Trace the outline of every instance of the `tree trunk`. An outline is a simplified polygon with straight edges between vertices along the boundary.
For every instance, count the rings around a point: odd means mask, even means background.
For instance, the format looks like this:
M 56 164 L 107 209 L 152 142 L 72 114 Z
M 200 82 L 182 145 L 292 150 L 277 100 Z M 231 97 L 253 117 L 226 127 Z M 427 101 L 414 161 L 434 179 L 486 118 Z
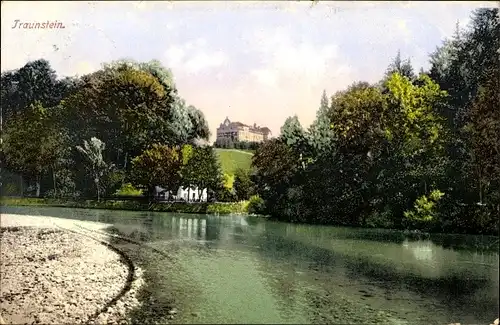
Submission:
M 20 177 L 20 189 L 21 191 L 20 196 L 23 197 L 24 197 L 24 180 L 22 174 Z
M 148 188 L 148 192 L 149 202 L 153 202 L 155 198 L 155 186 L 149 186 Z
M 56 179 L 55 172 L 55 168 L 56 167 L 52 166 L 52 172 L 53 180 L 54 192 L 54 196 L 57 196 Z
M 40 197 L 40 177 L 38 174 L 36 177 L 36 196 L 37 198 Z
M 99 203 L 100 199 L 100 193 L 99 178 L 96 174 L 94 180 L 94 181 L 96 188 L 97 200 Z
M 481 180 L 481 178 L 480 176 L 478 181 L 479 187 L 479 201 L 482 205 L 483 199 L 483 188 Z
M 124 164 L 123 168 L 125 171 L 127 167 L 128 157 L 128 152 L 126 152 L 125 155 L 124 160 Z

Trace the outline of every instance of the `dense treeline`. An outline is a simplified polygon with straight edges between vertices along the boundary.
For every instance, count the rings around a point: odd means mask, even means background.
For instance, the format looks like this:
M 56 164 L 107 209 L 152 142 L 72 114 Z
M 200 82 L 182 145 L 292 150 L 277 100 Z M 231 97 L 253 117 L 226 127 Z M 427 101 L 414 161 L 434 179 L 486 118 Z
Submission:
M 430 57 L 431 68 L 416 75 L 409 60 L 403 61 L 398 53 L 383 79 L 375 85 L 360 81 L 328 98 L 324 93 L 316 120 L 308 130 L 303 129 L 296 117 L 288 118 L 282 127 L 280 137 L 264 144 L 255 154 L 253 160 L 255 189 L 265 202 L 265 212 L 281 220 L 303 222 L 363 226 L 391 227 L 456 232 L 497 233 L 500 216 L 500 29 L 498 9 L 479 9 L 474 12 L 467 30 L 457 30 L 453 38 L 444 42 Z
M 479 9 L 473 13 L 471 23 L 467 30 L 457 30 L 453 38 L 445 41 L 430 56 L 431 69 L 416 74 L 409 60 L 402 60 L 399 52 L 381 80 L 374 84 L 358 82 L 330 97 L 324 92 L 315 122 L 307 129 L 302 128 L 296 116 L 288 118 L 282 127 L 280 136 L 256 146 L 246 143 L 227 143 L 227 147 L 256 150 L 252 163 L 253 171 L 238 170 L 235 175 L 222 175 L 213 147 L 204 145 L 211 135 L 203 112 L 184 101 L 177 92 L 171 72 L 156 61 L 141 63 L 125 60 L 105 64 L 100 70 L 85 76 L 59 79 L 46 60 L 33 61 L 18 70 L 5 72 L 1 75 L 2 135 L 2 195 L 31 195 L 39 197 L 107 197 L 119 194 L 129 195 L 152 194 L 156 185 L 175 192 L 180 185 L 211 189 L 211 195 L 221 201 L 252 200 L 255 212 L 265 213 L 284 221 L 360 226 L 403 228 L 453 232 L 497 233 L 500 216 L 500 39 L 499 9 Z
M 256 150 L 259 146 L 259 142 L 241 141 L 233 141 L 232 139 L 228 138 L 224 138 L 214 142 L 213 146 L 217 148 L 230 149 L 252 150 Z
M 116 193 L 129 194 L 140 194 L 138 187 L 151 194 L 154 186 L 158 185 L 176 192 L 179 186 L 207 187 L 215 191 L 224 189 L 222 176 L 213 148 L 202 145 L 210 136 L 208 124 L 202 112 L 197 108 L 187 105 L 177 92 L 171 72 L 156 61 L 142 63 L 126 60 L 107 63 L 98 71 L 81 77 L 59 79 L 46 60 L 42 59 L 28 63 L 20 69 L 1 73 L 1 103 L 3 112 L 2 149 L 2 195 L 29 195 L 52 197 L 91 197 L 110 196 Z

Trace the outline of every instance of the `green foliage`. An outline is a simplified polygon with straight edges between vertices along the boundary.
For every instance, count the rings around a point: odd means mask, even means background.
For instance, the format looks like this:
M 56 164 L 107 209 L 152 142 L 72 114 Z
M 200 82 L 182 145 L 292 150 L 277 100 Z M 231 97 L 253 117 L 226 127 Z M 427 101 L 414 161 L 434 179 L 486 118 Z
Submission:
M 0 206 L 46 206 L 93 209 L 122 210 L 144 211 L 165 212 L 184 213 L 207 214 L 229 215 L 230 214 L 247 214 L 249 202 L 245 201 L 226 203 L 202 203 L 194 204 L 177 202 L 171 203 L 154 203 L 146 204 L 138 201 L 102 200 L 104 201 L 90 200 L 78 200 L 72 201 L 65 199 L 58 199 L 26 198 L 18 199 L 1 197 L 0 200 Z
M 66 204 L 62 198 L 86 196 L 94 186 L 99 194 L 133 191 L 125 181 L 152 194 L 156 185 L 176 191 L 179 185 L 196 185 L 200 188 L 210 187 L 219 202 L 250 198 L 251 203 L 217 204 L 151 204 L 150 210 L 169 211 L 226 213 L 248 209 L 286 221 L 377 227 L 408 227 L 439 231 L 497 233 L 500 216 L 500 157 L 499 72 L 498 55 L 500 27 L 499 9 L 484 8 L 474 11 L 468 29 L 459 29 L 430 56 L 431 69 L 416 76 L 409 60 L 403 60 L 399 51 L 379 83 L 358 82 L 328 98 L 324 90 L 316 117 L 310 128 L 304 129 L 296 116 L 286 119 L 279 137 L 260 144 L 228 141 L 214 145 L 225 149 L 199 147 L 210 135 L 209 126 L 202 112 L 189 104 L 178 94 L 172 73 L 158 61 L 140 62 L 125 60 L 111 62 L 98 71 L 80 78 L 59 79 L 46 60 L 31 61 L 20 69 L 1 73 L 1 102 L 5 124 L 2 151 L 2 180 L 4 193 L 24 192 L 35 184 L 37 195 L 56 198 L 50 204 Z M 106 208 L 149 209 L 144 203 L 113 201 L 76 201 L 67 206 Z M 109 147 L 89 143 L 78 150 L 73 149 L 90 138 L 98 138 Z M 13 173 L 14 177 L 6 177 L 5 168 Z
M 22 112 L 11 118 L 6 126 L 3 136 L 2 154 L 5 160 L 5 167 L 29 179 L 35 180 L 37 185 L 37 196 L 40 196 L 40 185 L 41 177 L 48 172 L 50 168 L 57 164 L 59 159 L 64 155 L 66 140 L 65 134 L 55 127 L 56 125 L 51 115 L 51 111 L 43 107 L 40 102 L 35 102 Z
M 426 224 L 436 221 L 438 212 L 437 205 L 440 200 L 444 194 L 438 190 L 432 190 L 428 195 L 424 195 L 420 197 L 416 200 L 414 205 L 414 209 L 410 211 L 406 211 L 404 215 L 409 225 L 420 227 Z
M 331 149 L 334 141 L 334 133 L 331 127 L 330 112 L 329 100 L 326 94 L 326 91 L 324 91 L 321 98 L 320 107 L 317 112 L 315 120 L 310 127 L 308 137 L 308 143 L 312 150 L 315 155 L 320 155 L 326 151 Z
M 141 196 L 143 193 L 144 192 L 140 189 L 135 188 L 131 183 L 125 183 L 127 184 L 123 184 L 115 193 L 116 196 Z
M 241 202 L 220 203 L 216 203 L 210 204 L 207 206 L 206 213 L 209 214 L 246 214 L 248 211 L 248 202 L 244 201 L 239 201 Z
M 217 201 L 226 202 L 236 201 L 236 196 L 234 192 L 235 192 L 233 187 L 235 178 L 234 175 L 229 175 L 231 174 L 224 173 L 222 176 L 222 187 L 217 190 L 216 191 L 216 197 Z
M 265 204 L 264 200 L 257 195 L 254 195 L 250 197 L 248 204 L 248 213 L 253 214 L 264 214 L 265 212 Z
M 223 139 L 219 139 L 212 145 L 216 148 L 225 149 L 238 149 L 242 151 L 248 152 L 252 152 L 258 148 L 261 142 L 236 141 L 234 141 L 230 138 L 221 138 Z
M 410 80 L 414 80 L 416 76 L 415 76 L 411 62 L 409 58 L 405 60 L 401 60 L 401 53 L 399 50 L 398 53 L 389 66 L 386 71 L 385 78 L 388 79 L 395 73 L 407 78 Z
M 5 183 L 5 181 L 2 185 L 2 195 L 5 196 L 16 196 L 20 195 L 21 190 L 19 186 L 17 184 L 13 183 Z
M 367 217 L 365 225 L 370 228 L 390 228 L 394 227 L 394 223 L 392 221 L 393 216 L 392 218 L 391 212 L 390 210 L 386 208 L 385 210 L 378 212 L 380 211 L 375 211 L 370 215 Z
M 223 175 L 223 187 L 228 190 L 231 191 L 233 190 L 234 181 L 235 179 L 234 175 L 229 174 L 225 173 Z
M 233 185 L 236 197 L 239 200 L 248 200 L 252 195 L 254 190 L 253 188 L 253 184 L 250 177 L 250 172 L 241 169 L 237 169 L 234 179 L 234 183 Z
M 131 178 L 133 184 L 147 188 L 150 195 L 153 193 L 154 186 L 158 185 L 175 191 L 181 184 L 182 179 L 181 170 L 184 160 L 182 156 L 183 150 L 177 147 L 170 147 L 165 145 L 153 144 L 150 149 L 143 151 L 142 154 L 136 157 L 132 161 L 132 171 Z
M 497 209 L 500 205 L 500 111 L 499 107 L 500 99 L 500 68 L 497 64 L 496 66 L 486 70 L 484 74 L 489 76 L 486 80 L 484 84 L 480 86 L 478 93 L 471 105 L 470 112 L 470 122 L 466 130 L 470 136 L 471 156 L 478 181 L 479 195 L 478 201 L 482 203 L 496 204 Z
M 108 175 L 113 169 L 115 165 L 105 162 L 103 156 L 103 152 L 105 149 L 105 143 L 94 137 L 89 140 L 91 141 L 84 140 L 84 144 L 83 147 L 77 145 L 76 148 L 85 158 L 87 163 L 87 167 L 95 185 L 97 197 L 98 202 L 100 199 L 101 194 L 105 189 L 105 183 L 101 182 L 102 179 Z
M 205 146 L 207 147 L 196 147 L 190 151 L 190 156 L 186 163 L 181 170 L 182 176 L 182 182 L 183 186 L 188 186 L 197 187 L 201 198 L 201 192 L 205 189 L 210 189 L 215 190 L 223 187 L 223 180 L 220 166 L 214 149 L 211 147 Z

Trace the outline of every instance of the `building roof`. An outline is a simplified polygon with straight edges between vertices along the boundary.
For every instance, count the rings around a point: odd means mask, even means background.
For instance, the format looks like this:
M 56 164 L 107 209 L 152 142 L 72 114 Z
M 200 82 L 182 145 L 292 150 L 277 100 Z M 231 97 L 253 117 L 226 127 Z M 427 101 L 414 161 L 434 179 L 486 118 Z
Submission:
M 259 129 L 264 133 L 267 134 L 271 133 L 271 130 L 267 127 L 263 127 Z
M 257 126 L 255 123 L 252 127 L 252 125 L 248 125 L 238 121 L 232 122 L 230 121 L 228 117 L 226 117 L 226 118 L 222 124 L 222 125 L 226 125 L 241 127 L 248 127 L 252 132 L 256 132 L 264 134 L 268 134 L 272 132 L 271 131 L 268 127 L 263 127 Z

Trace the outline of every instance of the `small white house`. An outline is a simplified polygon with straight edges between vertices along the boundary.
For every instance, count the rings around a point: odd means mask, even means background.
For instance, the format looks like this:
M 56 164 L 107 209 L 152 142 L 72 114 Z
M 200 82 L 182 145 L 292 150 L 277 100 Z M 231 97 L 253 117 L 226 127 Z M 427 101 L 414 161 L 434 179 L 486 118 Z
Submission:
M 155 195 L 157 199 L 161 200 L 174 201 L 178 201 L 180 200 L 188 202 L 207 202 L 208 197 L 206 187 L 201 193 L 198 191 L 198 187 L 179 187 L 176 194 L 172 193 L 172 191 L 156 186 L 155 190 L 156 194 Z
M 181 186 L 178 190 L 177 193 L 176 198 L 177 200 L 181 200 L 199 202 L 206 202 L 207 200 L 207 190 L 206 188 L 201 191 L 201 194 L 197 187 L 187 187 L 185 188 Z

